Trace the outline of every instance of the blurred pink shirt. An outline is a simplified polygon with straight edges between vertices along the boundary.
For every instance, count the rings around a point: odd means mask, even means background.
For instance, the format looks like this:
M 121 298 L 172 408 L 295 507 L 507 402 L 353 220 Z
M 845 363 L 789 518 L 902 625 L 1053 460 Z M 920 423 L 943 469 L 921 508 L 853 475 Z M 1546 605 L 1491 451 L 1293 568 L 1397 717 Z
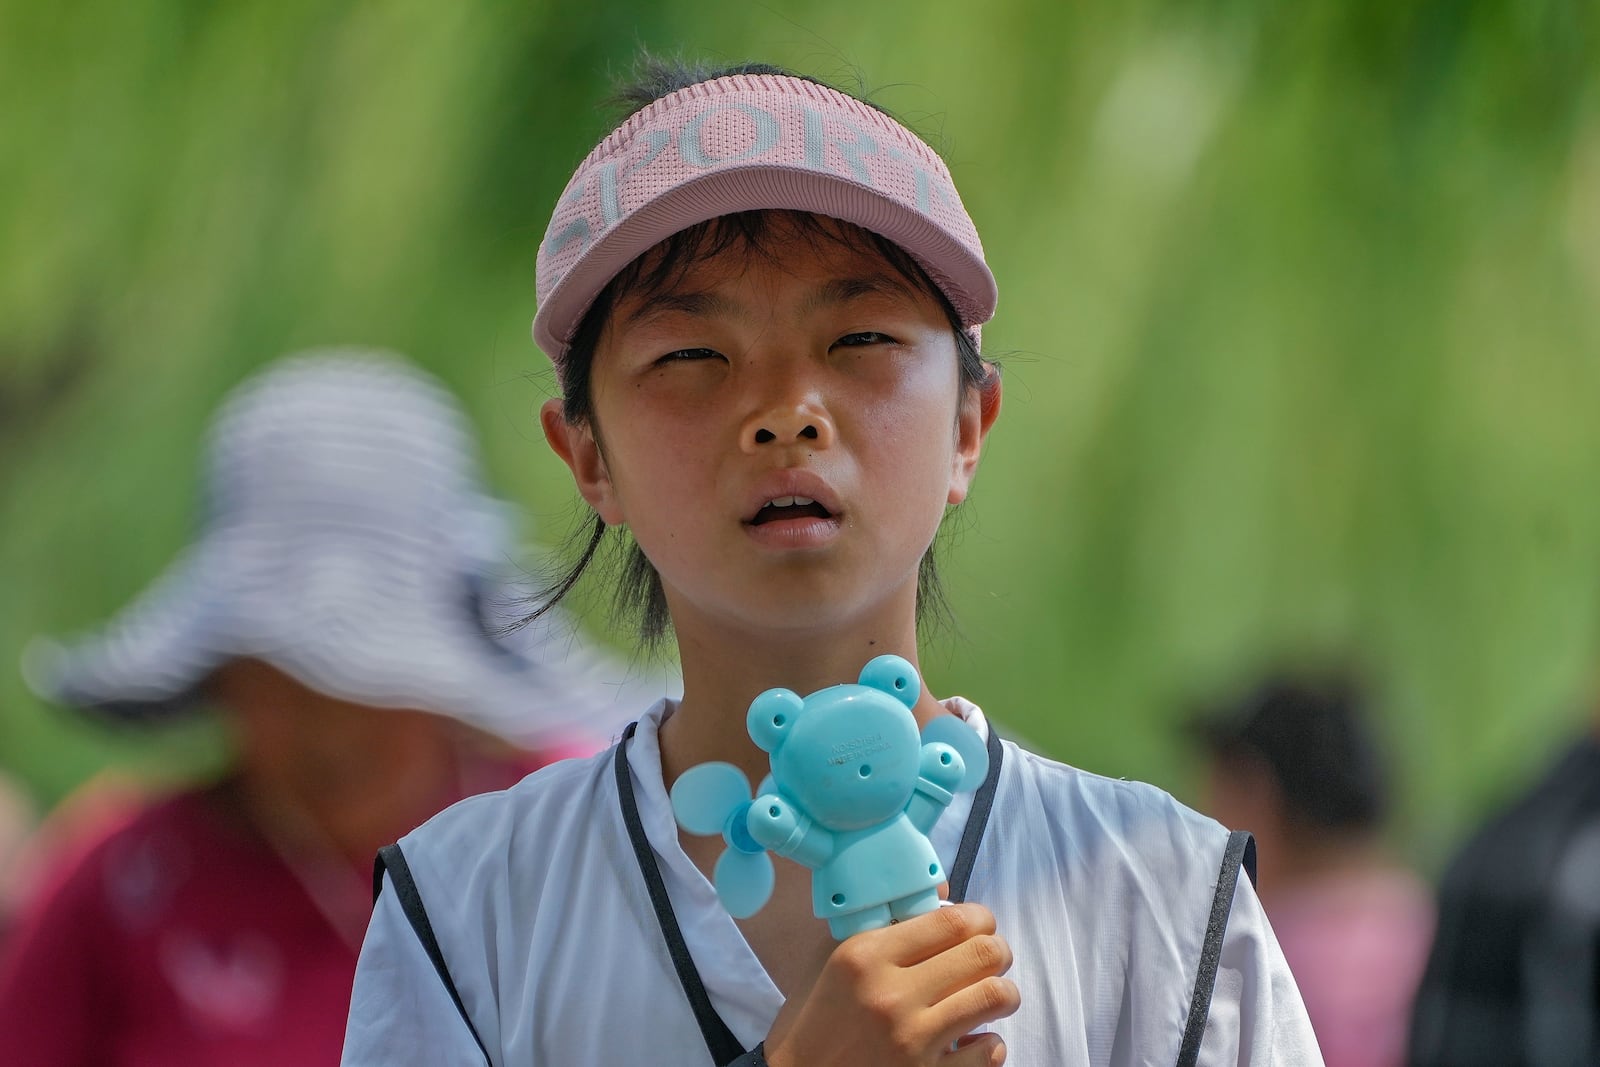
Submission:
M 1383 870 L 1331 876 L 1274 894 L 1267 907 L 1269 918 L 1302 994 L 1327 1067 L 1402 1067 L 1410 1010 L 1430 946 L 1434 921 L 1433 897 L 1418 879 L 1402 871 Z

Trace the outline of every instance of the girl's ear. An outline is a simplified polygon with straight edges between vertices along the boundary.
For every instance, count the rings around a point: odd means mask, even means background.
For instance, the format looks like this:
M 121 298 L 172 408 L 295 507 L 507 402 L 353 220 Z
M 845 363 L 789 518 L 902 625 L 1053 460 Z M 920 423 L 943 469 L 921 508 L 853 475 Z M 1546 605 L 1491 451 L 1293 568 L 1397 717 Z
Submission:
M 1002 392 L 1000 371 L 997 365 L 985 363 L 987 378 L 977 386 L 965 386 L 957 420 L 955 446 L 947 504 L 956 506 L 966 499 L 976 474 L 984 443 L 1000 411 Z
M 549 399 L 541 407 L 541 422 L 547 442 L 570 469 L 579 492 L 607 525 L 614 526 L 622 525 L 624 520 L 601 450 L 590 423 L 571 423 L 564 417 L 561 399 Z

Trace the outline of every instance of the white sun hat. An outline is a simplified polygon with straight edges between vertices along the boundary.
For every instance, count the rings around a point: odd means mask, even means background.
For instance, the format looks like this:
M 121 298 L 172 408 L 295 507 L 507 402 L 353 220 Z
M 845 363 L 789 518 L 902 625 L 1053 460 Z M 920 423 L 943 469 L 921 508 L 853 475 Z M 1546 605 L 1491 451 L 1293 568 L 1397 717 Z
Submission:
M 235 389 L 210 428 L 203 516 L 199 536 L 155 583 L 97 633 L 72 643 L 36 640 L 24 655 L 24 674 L 34 690 L 49 699 L 126 719 L 159 718 L 200 704 L 207 678 L 226 660 L 262 659 L 317 691 L 356 703 L 442 713 L 522 745 L 566 744 L 577 735 L 600 739 L 668 690 L 669 679 L 646 680 L 588 644 L 568 621 L 545 619 L 506 637 L 499 632 L 521 609 L 509 507 L 482 492 L 472 433 L 453 397 L 439 384 L 393 352 L 330 348 L 286 358 Z

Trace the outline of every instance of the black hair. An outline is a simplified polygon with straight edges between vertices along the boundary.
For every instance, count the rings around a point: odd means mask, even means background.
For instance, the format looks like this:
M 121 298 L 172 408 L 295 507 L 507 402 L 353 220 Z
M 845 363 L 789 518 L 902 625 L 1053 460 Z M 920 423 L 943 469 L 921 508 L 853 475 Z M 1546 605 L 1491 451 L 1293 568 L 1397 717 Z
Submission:
M 1306 829 L 1363 832 L 1378 829 L 1388 812 L 1391 788 L 1378 740 L 1366 716 L 1366 699 L 1353 678 L 1281 676 L 1267 679 L 1225 709 L 1205 715 L 1192 724 L 1195 732 L 1214 755 L 1224 759 L 1252 758 L 1263 763 L 1279 786 L 1290 821 Z
M 700 83 L 737 75 L 769 75 L 797 79 L 842 92 L 838 87 L 817 78 L 774 65 L 754 62 L 716 66 L 681 58 L 671 60 L 643 52 L 636 63 L 632 80 L 616 89 L 608 103 L 622 111 L 622 121 L 667 95 Z M 886 110 L 856 94 L 849 94 L 868 106 L 888 115 Z
M 569 424 L 589 424 L 603 450 L 600 428 L 595 426 L 590 384 L 593 358 L 610 315 L 622 295 L 642 295 L 646 299 L 671 290 L 695 263 L 733 249 L 775 260 L 774 239 L 803 239 L 816 245 L 833 244 L 877 255 L 917 290 L 935 299 L 949 320 L 955 339 L 963 388 L 982 388 L 998 370 L 985 361 L 946 295 L 913 257 L 891 240 L 861 227 L 792 210 L 755 210 L 715 217 L 673 234 L 620 270 L 596 297 L 575 329 L 561 366 L 562 415 Z M 596 513 L 570 539 L 577 552 L 573 563 L 546 583 L 525 623 L 534 620 L 565 597 L 596 561 L 609 554 L 608 563 L 617 570 L 613 615 L 619 619 L 632 619 L 646 648 L 657 647 L 671 626 L 661 578 L 635 541 L 618 531 L 622 545 L 607 545 L 613 531 Z M 827 83 L 773 65 L 753 63 L 715 68 L 643 55 L 635 81 L 619 89 L 612 99 L 628 116 L 669 94 L 702 82 L 739 74 L 761 74 L 793 77 L 823 85 Z M 918 564 L 917 623 L 950 618 L 932 545 Z

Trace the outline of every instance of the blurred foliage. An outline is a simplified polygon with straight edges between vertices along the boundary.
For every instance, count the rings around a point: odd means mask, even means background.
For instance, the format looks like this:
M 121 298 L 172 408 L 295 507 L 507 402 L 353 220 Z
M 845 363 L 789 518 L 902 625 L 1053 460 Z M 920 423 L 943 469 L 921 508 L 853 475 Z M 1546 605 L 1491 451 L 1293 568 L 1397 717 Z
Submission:
M 147 584 L 188 536 L 203 422 L 220 395 L 254 367 L 294 347 L 346 341 L 396 346 L 442 375 L 480 418 L 493 482 L 529 507 L 541 537 L 559 539 L 574 519 L 573 495 L 533 416 L 551 381 L 529 337 L 535 247 L 565 177 L 609 123 L 600 101 L 640 47 L 718 60 L 767 59 L 870 91 L 945 150 L 999 276 L 1003 303 L 985 344 L 1006 363 L 1006 407 L 974 499 L 952 520 L 945 569 L 960 629 L 936 638 L 925 665 L 936 690 L 970 693 L 1018 735 L 1077 765 L 1187 789 L 1193 765 L 1172 726 L 1196 702 L 1284 660 L 1359 662 L 1377 685 L 1407 792 L 1402 841 L 1429 863 L 1584 717 L 1596 663 L 1597 401 L 1600 396 L 1600 60 L 1594 7 L 1581 1 L 1272 4 L 1266 0 L 1057 4 L 815 0 L 779 8 L 723 0 L 514 4 L 494 1 L 2 3 L 0 18 L 0 662 L 14 663 L 29 636 L 91 627 Z M 219 752 L 207 728 L 143 737 L 112 735 L 37 703 L 10 668 L 0 672 L 0 760 L 50 801 L 107 762 L 178 774 Z

